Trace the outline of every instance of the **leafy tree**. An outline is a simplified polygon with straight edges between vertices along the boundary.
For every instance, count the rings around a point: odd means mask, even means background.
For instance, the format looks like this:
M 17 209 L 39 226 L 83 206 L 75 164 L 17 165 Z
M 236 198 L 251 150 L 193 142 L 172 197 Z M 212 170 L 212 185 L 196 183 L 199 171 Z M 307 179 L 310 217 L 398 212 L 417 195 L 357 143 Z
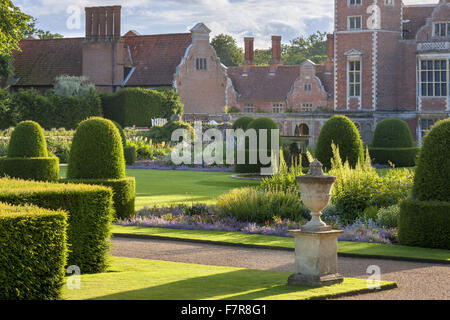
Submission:
M 290 45 L 283 45 L 282 52 L 282 59 L 286 65 L 297 65 L 301 63 L 307 59 L 309 59 L 316 63 L 322 63 L 326 60 L 327 56 L 327 43 L 326 32 L 317 31 L 317 32 L 307 37 L 301 36 L 290 41 Z
M 36 27 L 37 22 L 37 18 L 31 18 L 31 20 L 28 24 L 28 30 L 24 33 L 26 37 L 31 36 L 36 36 L 40 39 L 54 39 L 63 38 L 64 36 L 60 34 L 56 33 L 52 33 L 49 31 L 45 31 Z
M 255 60 L 255 64 L 258 66 L 265 66 L 269 65 L 272 58 L 272 53 L 271 49 L 256 49 L 254 53 Z
M 0 55 L 10 56 L 13 50 L 20 50 L 18 45 L 19 41 L 25 37 L 25 33 L 29 28 L 28 22 L 30 21 L 31 17 L 23 12 L 17 7 L 13 4 L 11 0 L 0 0 Z
M 244 58 L 244 54 L 242 49 L 238 47 L 235 40 L 232 36 L 223 34 L 219 34 L 218 36 L 214 37 L 211 43 L 212 47 L 215 49 L 217 54 L 221 61 L 225 66 L 230 67 L 238 66 L 242 65 Z
M 3 54 L 5 55 L 0 55 L 0 82 L 3 77 L 7 79 L 10 76 L 14 74 L 14 69 L 12 63 L 12 59 L 11 55 L 9 55 Z

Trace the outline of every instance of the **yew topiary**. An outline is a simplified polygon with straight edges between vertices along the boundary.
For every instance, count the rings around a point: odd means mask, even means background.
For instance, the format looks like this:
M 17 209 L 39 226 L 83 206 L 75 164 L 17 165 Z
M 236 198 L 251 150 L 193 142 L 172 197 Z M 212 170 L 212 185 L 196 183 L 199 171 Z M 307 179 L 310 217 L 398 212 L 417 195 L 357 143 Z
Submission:
M 25 121 L 18 124 L 18 125 L 14 130 L 11 135 L 10 141 L 8 149 L 8 158 L 31 158 L 48 157 L 47 145 L 45 138 L 44 133 L 41 127 L 37 122 L 31 121 Z
M 93 117 L 80 123 L 73 138 L 68 167 L 68 179 L 120 179 L 125 178 L 125 164 L 123 146 L 119 131 L 112 121 L 98 117 Z
M 406 148 L 413 147 L 414 144 L 411 132 L 407 123 L 404 120 L 393 118 L 382 120 L 377 126 L 374 135 L 372 143 L 372 147 L 389 148 Z
M 351 167 L 355 167 L 359 159 L 363 159 L 364 155 L 364 151 L 362 142 L 359 131 L 354 123 L 347 116 L 334 116 L 325 123 L 320 132 L 317 143 L 316 156 L 319 161 L 323 164 L 324 168 L 329 169 L 331 168 L 331 160 L 333 156 L 331 144 L 333 143 L 339 147 L 339 152 L 343 161 L 348 161 Z
M 232 129 L 235 130 L 241 129 L 245 131 L 250 123 L 253 121 L 253 118 L 249 117 L 242 117 L 238 119 L 233 123 Z

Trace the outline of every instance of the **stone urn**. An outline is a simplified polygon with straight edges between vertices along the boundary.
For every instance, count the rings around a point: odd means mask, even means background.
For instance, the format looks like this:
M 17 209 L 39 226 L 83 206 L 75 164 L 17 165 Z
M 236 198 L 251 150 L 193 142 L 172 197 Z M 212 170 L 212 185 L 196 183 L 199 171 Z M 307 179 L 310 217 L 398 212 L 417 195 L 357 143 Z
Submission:
M 322 168 L 322 164 L 317 160 L 316 160 L 310 164 L 310 173 L 307 175 L 296 177 L 300 187 L 302 200 L 306 207 L 311 210 L 312 219 L 305 225 L 301 227 L 301 231 L 310 231 L 314 232 L 321 231 L 330 231 L 332 230 L 331 226 L 327 226 L 321 219 L 322 211 L 329 203 L 331 199 L 331 189 L 336 180 L 335 176 L 324 175 Z
M 340 230 L 332 230 L 331 226 L 327 226 L 321 219 L 322 211 L 329 203 L 331 199 L 331 189 L 337 177 L 325 175 L 322 170 L 322 164 L 316 160 L 310 166 L 310 174 L 298 177 L 297 180 L 300 186 L 302 199 L 303 203 L 311 210 L 312 219 L 298 230 L 290 230 L 289 232 L 295 239 L 295 273 L 289 277 L 288 284 L 298 286 L 327 286 L 343 282 L 343 278 L 338 272 L 338 258 L 337 253 L 338 243 L 338 239 L 344 232 Z

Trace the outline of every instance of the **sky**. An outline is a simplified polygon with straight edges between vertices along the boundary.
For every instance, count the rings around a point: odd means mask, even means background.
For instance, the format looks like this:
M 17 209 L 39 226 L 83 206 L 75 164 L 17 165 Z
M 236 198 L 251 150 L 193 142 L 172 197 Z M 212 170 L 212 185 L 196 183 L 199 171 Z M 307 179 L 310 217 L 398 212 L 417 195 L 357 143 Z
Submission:
M 328 32 L 333 31 L 334 0 L 13 0 L 13 3 L 26 13 L 38 19 L 37 27 L 44 30 L 62 34 L 66 37 L 84 37 L 84 7 L 95 6 L 122 5 L 122 35 L 130 30 L 135 30 L 142 34 L 179 33 L 188 32 L 196 23 L 203 22 L 212 30 L 211 37 L 223 33 L 230 34 L 236 39 L 238 46 L 243 47 L 243 37 L 255 37 L 255 48 L 270 48 L 272 35 L 281 35 L 283 44 L 299 36 L 306 36 L 318 30 Z M 403 0 L 406 5 L 412 4 L 437 3 L 439 0 Z

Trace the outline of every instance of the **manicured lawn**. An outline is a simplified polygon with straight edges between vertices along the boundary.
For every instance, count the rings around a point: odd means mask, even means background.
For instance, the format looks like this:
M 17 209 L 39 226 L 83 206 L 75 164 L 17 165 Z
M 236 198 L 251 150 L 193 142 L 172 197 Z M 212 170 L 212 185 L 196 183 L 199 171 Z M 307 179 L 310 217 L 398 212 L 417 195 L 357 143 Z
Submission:
M 322 288 L 294 287 L 285 285 L 290 274 L 285 272 L 251 270 L 238 268 L 222 267 L 137 259 L 112 257 L 112 264 L 110 270 L 106 273 L 81 276 L 81 290 L 70 290 L 64 289 L 63 298 L 69 300 L 85 300 L 89 299 L 110 300 L 251 300 L 299 300 L 324 298 L 346 293 L 354 293 L 367 290 L 367 281 L 363 279 L 347 279 L 341 284 Z M 397 285 L 392 282 L 380 282 L 383 289 L 393 288 Z
M 294 248 L 294 238 L 271 236 L 247 234 L 239 232 L 206 231 L 190 230 L 183 230 L 160 228 L 138 227 L 130 227 L 113 225 L 113 233 L 118 234 L 124 234 L 145 235 L 159 237 L 166 237 L 180 239 L 188 239 L 239 244 L 276 247 L 285 248 Z M 431 249 L 393 245 L 388 245 L 372 243 L 339 241 L 338 252 L 344 254 L 350 254 L 389 257 L 450 261 L 450 250 Z
M 199 202 L 209 204 L 214 204 L 218 196 L 234 188 L 259 185 L 259 181 L 243 180 L 235 179 L 231 178 L 232 173 L 214 172 L 163 171 L 157 170 L 134 169 L 126 170 L 127 176 L 131 176 L 136 178 L 137 191 L 136 206 L 136 210 L 140 210 L 145 206 L 151 207 L 155 206 L 172 205 L 182 203 L 190 204 Z M 67 167 L 61 167 L 60 174 L 62 178 L 66 177 L 67 171 Z

